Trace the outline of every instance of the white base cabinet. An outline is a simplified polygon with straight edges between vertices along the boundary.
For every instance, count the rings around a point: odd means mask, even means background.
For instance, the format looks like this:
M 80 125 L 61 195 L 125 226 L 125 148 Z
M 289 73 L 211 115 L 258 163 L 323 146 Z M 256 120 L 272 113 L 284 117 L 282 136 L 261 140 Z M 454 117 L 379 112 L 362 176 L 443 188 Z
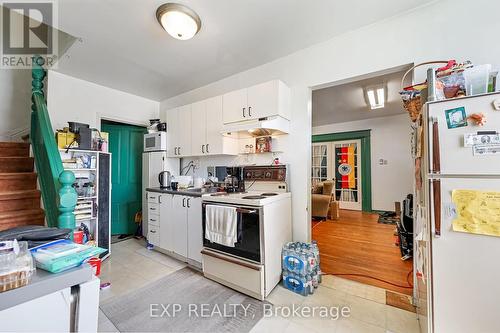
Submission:
M 202 220 L 202 202 L 201 197 L 196 197 L 152 192 L 148 191 L 148 242 L 151 244 L 160 248 L 168 253 L 172 253 L 190 263 L 195 262 L 201 265 L 201 252 L 203 245 Z

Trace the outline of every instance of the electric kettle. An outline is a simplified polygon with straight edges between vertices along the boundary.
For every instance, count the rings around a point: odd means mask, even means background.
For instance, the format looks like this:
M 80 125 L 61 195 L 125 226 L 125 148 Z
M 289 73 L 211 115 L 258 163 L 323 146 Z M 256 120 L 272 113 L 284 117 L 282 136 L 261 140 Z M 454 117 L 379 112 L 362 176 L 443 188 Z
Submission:
M 168 171 L 162 171 L 161 173 L 160 171 L 158 178 L 160 186 L 160 188 L 166 188 L 170 187 L 171 183 L 171 173 Z

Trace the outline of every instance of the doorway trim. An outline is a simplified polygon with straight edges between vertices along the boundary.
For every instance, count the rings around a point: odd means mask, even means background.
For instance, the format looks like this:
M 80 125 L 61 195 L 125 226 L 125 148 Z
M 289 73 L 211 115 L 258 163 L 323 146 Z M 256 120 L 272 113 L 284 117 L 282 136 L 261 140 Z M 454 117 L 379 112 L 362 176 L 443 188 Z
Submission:
M 371 145 L 370 140 L 371 130 L 360 130 L 358 131 L 354 131 L 324 134 L 312 135 L 312 143 L 337 141 L 358 139 L 361 140 L 361 178 L 362 200 L 362 212 L 372 212 L 372 200 L 371 177 Z

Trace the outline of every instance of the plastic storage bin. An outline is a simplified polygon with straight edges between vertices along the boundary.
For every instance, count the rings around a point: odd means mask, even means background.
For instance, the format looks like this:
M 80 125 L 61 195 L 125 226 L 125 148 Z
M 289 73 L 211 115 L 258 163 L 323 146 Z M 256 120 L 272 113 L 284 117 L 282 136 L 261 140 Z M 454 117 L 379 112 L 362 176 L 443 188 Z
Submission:
M 7 241 L 2 241 L 0 244 L 0 292 L 2 292 L 27 285 L 30 281 L 35 269 L 32 256 L 28 249 L 27 242 Z
M 466 95 L 469 96 L 487 93 L 488 91 L 489 76 L 491 69 L 491 64 L 486 64 L 477 66 L 467 69 L 463 72 L 465 83 Z

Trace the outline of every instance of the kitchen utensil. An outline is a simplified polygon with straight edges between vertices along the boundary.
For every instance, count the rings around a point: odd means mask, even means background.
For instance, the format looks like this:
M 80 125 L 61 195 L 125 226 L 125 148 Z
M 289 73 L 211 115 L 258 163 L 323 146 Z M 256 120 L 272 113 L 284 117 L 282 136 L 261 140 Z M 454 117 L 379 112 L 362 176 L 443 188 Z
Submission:
M 171 175 L 170 171 L 164 171 L 160 172 L 158 177 L 159 183 L 161 188 L 166 188 L 170 186 L 171 186 Z

